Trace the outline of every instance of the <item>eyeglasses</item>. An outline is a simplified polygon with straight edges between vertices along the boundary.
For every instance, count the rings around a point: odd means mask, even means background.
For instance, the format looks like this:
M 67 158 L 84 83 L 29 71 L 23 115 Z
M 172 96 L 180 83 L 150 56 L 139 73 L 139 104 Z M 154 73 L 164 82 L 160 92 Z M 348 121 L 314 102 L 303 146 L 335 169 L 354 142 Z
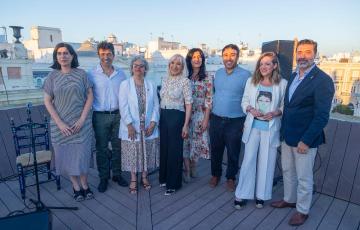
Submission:
M 133 68 L 144 68 L 145 66 L 146 65 L 141 65 L 135 64 L 134 63 Z

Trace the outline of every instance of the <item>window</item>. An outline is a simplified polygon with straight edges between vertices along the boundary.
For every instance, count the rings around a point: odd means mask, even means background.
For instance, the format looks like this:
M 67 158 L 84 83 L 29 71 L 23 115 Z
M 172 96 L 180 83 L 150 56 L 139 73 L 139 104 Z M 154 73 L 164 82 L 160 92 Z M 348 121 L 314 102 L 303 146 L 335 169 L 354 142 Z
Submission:
M 50 35 L 50 41 L 53 42 L 53 37 L 54 36 Z
M 2 68 L 0 68 L 0 85 L 3 85 L 4 84 L 2 72 Z
M 359 79 L 359 71 L 352 71 L 352 80 L 354 81 Z
M 19 67 L 7 67 L 8 78 L 9 80 L 12 79 L 21 79 L 21 68 Z

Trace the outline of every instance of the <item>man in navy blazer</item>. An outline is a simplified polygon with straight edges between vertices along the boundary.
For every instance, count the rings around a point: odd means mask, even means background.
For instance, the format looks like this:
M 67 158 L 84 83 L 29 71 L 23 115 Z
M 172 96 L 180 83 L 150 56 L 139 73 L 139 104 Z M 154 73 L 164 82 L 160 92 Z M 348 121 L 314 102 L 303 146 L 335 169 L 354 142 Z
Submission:
M 281 136 L 283 141 L 281 147 L 281 155 L 284 186 L 284 196 L 283 200 L 274 202 L 270 205 L 276 208 L 296 207 L 297 211 L 291 218 L 289 222 L 290 225 L 302 225 L 308 217 L 312 199 L 313 185 L 313 168 L 318 146 L 325 142 L 324 129 L 329 119 L 329 115 L 334 94 L 334 85 L 332 79 L 324 72 L 317 67 L 314 61 L 317 51 L 317 43 L 312 40 L 306 39 L 298 42 L 296 50 L 296 56 L 297 66 L 296 70 L 291 76 L 285 93 L 281 132 Z

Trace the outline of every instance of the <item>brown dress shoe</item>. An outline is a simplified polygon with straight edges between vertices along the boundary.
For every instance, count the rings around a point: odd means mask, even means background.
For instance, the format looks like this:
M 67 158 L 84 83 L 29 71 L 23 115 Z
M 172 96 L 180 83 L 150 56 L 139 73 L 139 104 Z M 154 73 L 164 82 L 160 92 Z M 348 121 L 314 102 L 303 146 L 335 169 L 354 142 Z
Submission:
M 226 185 L 227 190 L 230 192 L 234 192 L 235 190 L 235 183 L 233 179 L 228 179 Z
M 217 186 L 220 180 L 220 178 L 215 176 L 212 176 L 209 182 L 209 186 L 213 188 Z
M 279 200 L 281 201 L 276 201 L 271 203 L 271 206 L 275 208 L 288 208 L 286 207 L 294 208 L 296 207 L 296 203 L 289 203 L 283 200 Z
M 291 218 L 289 221 L 289 225 L 295 226 L 299 226 L 303 224 L 304 224 L 308 217 L 308 215 L 307 214 L 303 214 L 299 212 L 296 212 Z

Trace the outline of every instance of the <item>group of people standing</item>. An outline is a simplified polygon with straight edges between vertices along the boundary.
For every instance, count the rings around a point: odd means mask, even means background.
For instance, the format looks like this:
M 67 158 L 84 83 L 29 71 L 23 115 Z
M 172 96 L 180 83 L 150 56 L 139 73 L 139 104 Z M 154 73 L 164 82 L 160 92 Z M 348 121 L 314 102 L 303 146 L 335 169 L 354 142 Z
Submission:
M 56 172 L 69 174 L 73 187 L 75 200 L 91 199 L 94 195 L 87 184 L 87 175 L 90 162 L 92 138 L 96 139 L 96 158 L 100 181 L 98 188 L 99 192 L 106 192 L 112 169 L 112 180 L 122 186 L 129 186 L 129 193 L 136 194 L 138 190 L 137 173 L 141 173 L 141 184 L 144 189 L 149 190 L 151 186 L 148 176 L 148 171 L 159 167 L 159 181 L 161 187 L 166 187 L 165 195 L 171 195 L 198 174 L 196 169 L 199 158 L 211 159 L 211 178 L 208 185 L 215 188 L 221 180 L 223 155 L 225 151 L 227 156 L 226 183 L 227 190 L 235 193 L 234 207 L 238 209 L 244 208 L 248 200 L 255 199 L 256 207 L 262 208 L 265 201 L 271 199 L 277 148 L 281 145 L 281 156 L 284 181 L 284 199 L 271 204 L 275 208 L 296 207 L 297 211 L 290 220 L 290 225 L 301 225 L 307 219 L 312 197 L 313 177 L 312 173 L 317 147 L 324 142 L 323 129 L 328 121 L 334 87 L 331 78 L 319 69 L 313 62 L 318 48 L 316 42 L 307 39 L 299 42 L 296 48 L 297 69 L 286 82 L 280 74 L 280 65 L 276 54 L 272 52 L 263 53 L 258 60 L 253 74 L 238 66 L 239 48 L 233 44 L 226 45 L 222 51 L 223 67 L 216 72 L 214 79 L 206 73 L 204 52 L 200 49 L 196 48 L 190 50 L 185 58 L 177 54 L 169 59 L 167 76 L 163 77 L 159 99 L 157 89 L 145 78 L 150 66 L 142 56 L 133 57 L 130 64 L 131 77 L 127 78 L 122 70 L 112 65 L 115 56 L 113 44 L 106 42 L 99 43 L 97 48 L 100 64 L 87 73 L 78 68 L 77 55 L 71 46 L 65 43 L 58 44 L 54 49 L 52 71 L 44 83 L 45 105 L 51 116 L 51 136 L 55 154 Z M 246 144 L 237 187 L 235 182 L 239 167 L 241 140 Z M 129 171 L 131 175 L 130 184 L 121 175 L 121 171 Z

